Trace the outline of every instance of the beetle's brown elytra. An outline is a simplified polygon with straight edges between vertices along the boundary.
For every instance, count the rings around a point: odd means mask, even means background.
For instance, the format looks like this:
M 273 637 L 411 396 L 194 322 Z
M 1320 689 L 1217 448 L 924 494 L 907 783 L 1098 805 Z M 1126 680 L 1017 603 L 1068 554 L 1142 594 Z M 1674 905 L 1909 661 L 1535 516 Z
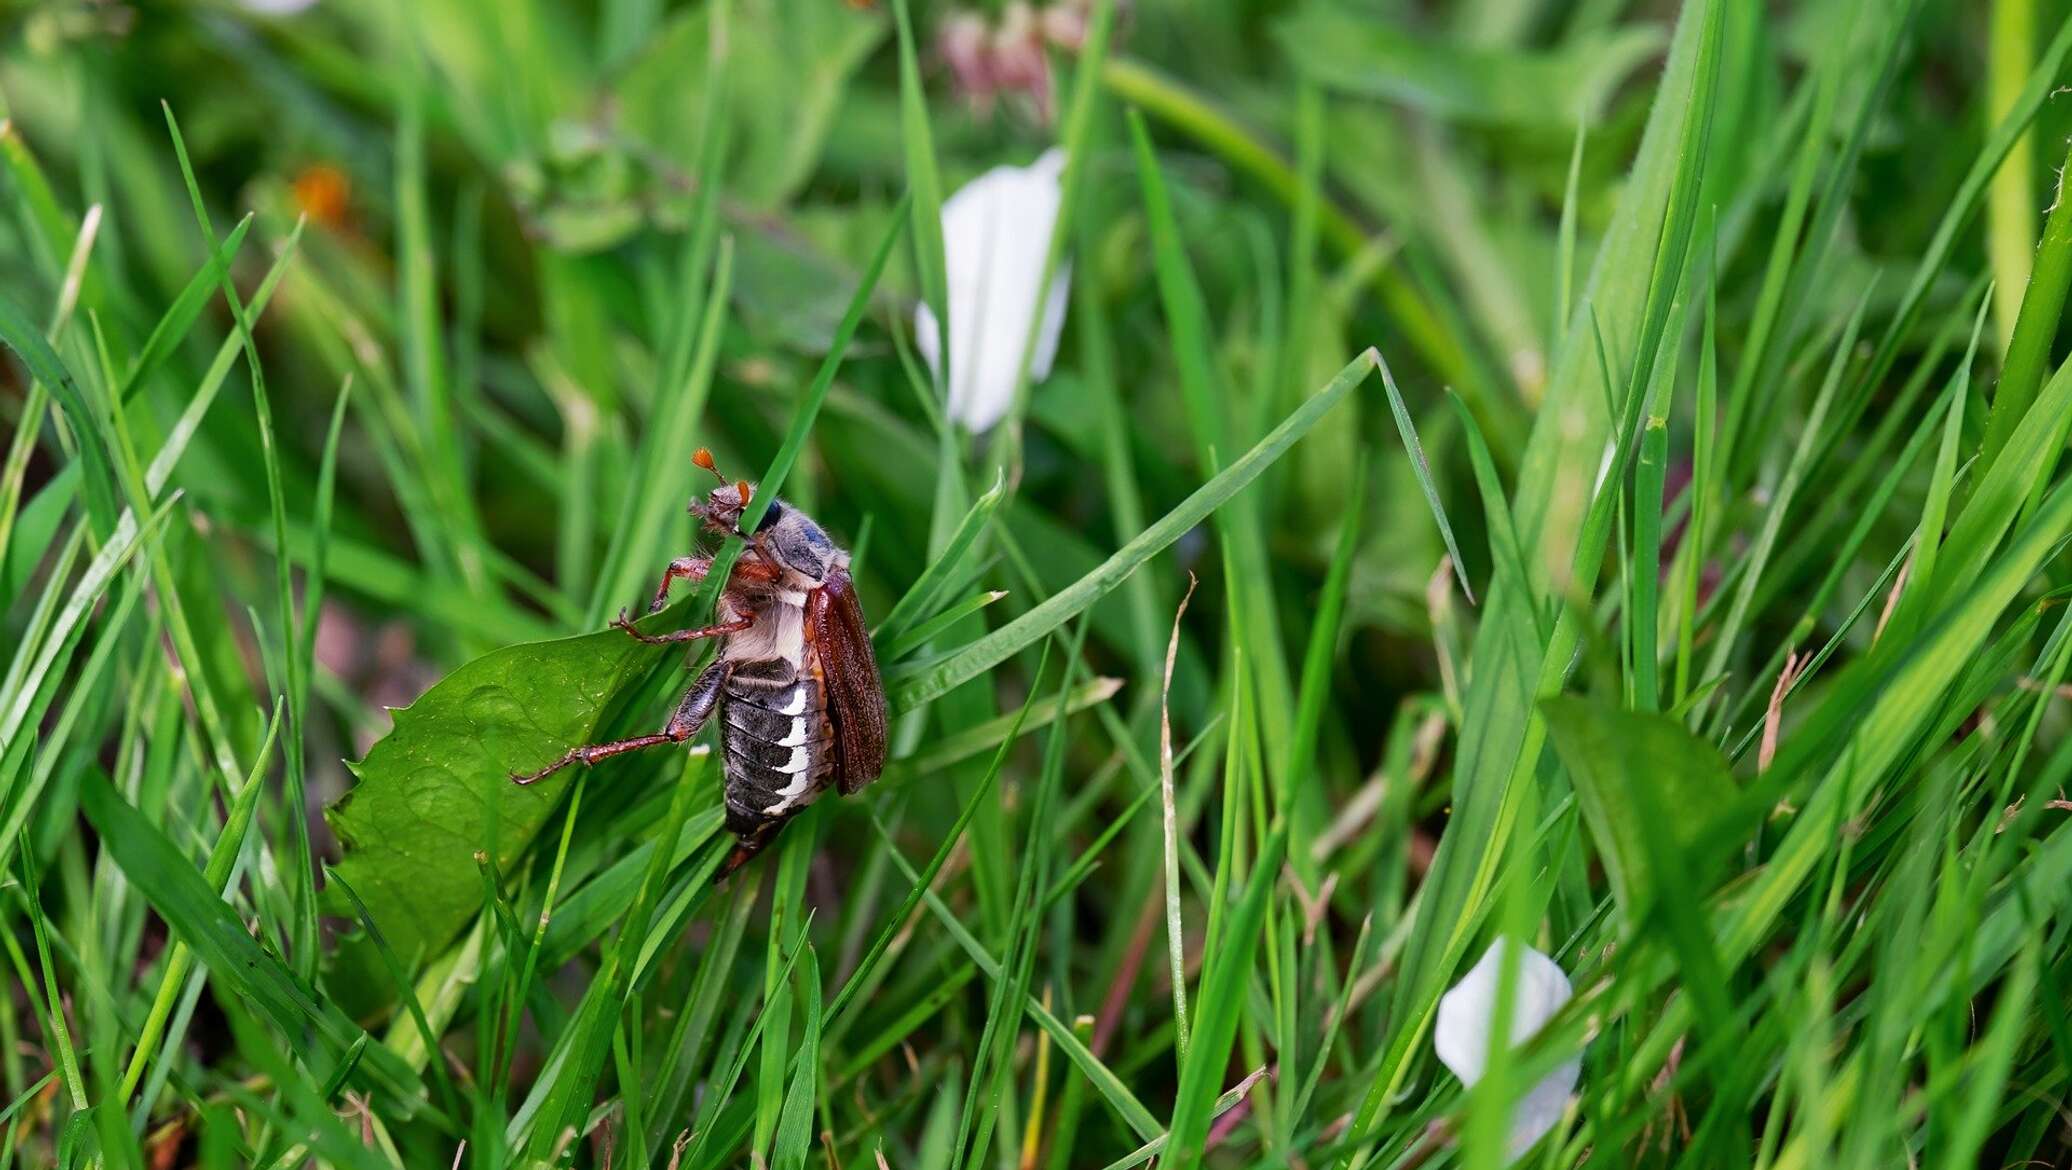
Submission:
M 713 625 L 655 636 L 640 633 L 623 610 L 613 624 L 641 641 L 657 645 L 720 638 L 720 653 L 692 684 L 660 733 L 577 747 L 539 771 L 512 776 L 526 785 L 574 763 L 586 765 L 641 748 L 690 741 L 715 714 L 720 717 L 727 825 L 739 842 L 717 875 L 724 879 L 767 845 L 788 821 L 830 787 L 852 795 L 881 774 L 887 749 L 885 698 L 868 633 L 848 570 L 850 558 L 809 516 L 775 499 L 752 533 L 740 528 L 754 485 L 721 476 L 708 449 L 698 448 L 691 460 L 721 482 L 708 496 L 688 506 L 710 531 L 743 536 L 750 546 L 730 572 Z M 660 612 L 676 579 L 702 581 L 713 567 L 710 556 L 684 556 L 669 564 L 647 612 Z

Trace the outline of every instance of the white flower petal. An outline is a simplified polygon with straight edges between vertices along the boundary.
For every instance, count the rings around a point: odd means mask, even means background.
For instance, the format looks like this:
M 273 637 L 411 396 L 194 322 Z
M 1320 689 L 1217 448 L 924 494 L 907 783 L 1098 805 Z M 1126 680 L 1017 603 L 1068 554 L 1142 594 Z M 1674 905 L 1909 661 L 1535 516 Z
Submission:
M 264 15 L 283 16 L 296 14 L 314 6 L 317 0 L 239 0 L 242 7 L 251 12 Z
M 1440 1001 L 1434 1031 L 1434 1046 L 1441 1061 L 1471 1088 L 1485 1073 L 1504 955 L 1509 940 L 1498 940 Z M 1531 1038 L 1573 997 L 1570 979 L 1550 957 L 1527 945 L 1519 951 L 1510 1020 L 1510 1046 L 1514 1048 Z M 1514 1161 L 1558 1123 L 1580 1074 L 1579 1056 L 1562 1064 L 1525 1094 L 1514 1107 L 1507 1144 L 1508 1157 Z
M 1515 1104 L 1507 1141 L 1507 1158 L 1512 1161 L 1519 1159 L 1560 1122 L 1579 1077 L 1581 1064 L 1580 1057 L 1565 1062 L 1544 1078 Z
M 1054 148 L 1027 167 L 999 166 L 974 179 L 945 201 L 942 212 L 951 352 L 949 413 L 974 432 L 990 429 L 1011 406 L 1023 349 L 1036 322 L 1045 261 L 1060 207 L 1064 153 Z M 1062 327 L 1069 283 L 1069 263 L 1061 263 L 1044 301 L 1029 372 L 1032 385 L 1048 375 Z M 916 345 L 932 370 L 940 372 L 939 327 L 933 314 L 924 303 L 915 314 Z

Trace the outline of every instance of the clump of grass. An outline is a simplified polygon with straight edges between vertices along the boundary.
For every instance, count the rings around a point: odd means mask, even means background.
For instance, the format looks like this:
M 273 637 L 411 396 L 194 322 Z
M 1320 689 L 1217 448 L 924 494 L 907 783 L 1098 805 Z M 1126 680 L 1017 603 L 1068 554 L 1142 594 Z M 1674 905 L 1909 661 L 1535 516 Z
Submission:
M 2057 329 L 2072 276 L 2072 216 L 2052 185 L 2072 27 L 2030 0 L 1995 0 L 1989 23 L 1952 3 L 1392 6 L 1053 5 L 1024 84 L 958 71 L 953 31 L 1020 17 L 926 5 L 559 3 L 326 3 L 299 14 L 52 7 L 17 16 L 0 51 L 0 419 L 0 967 L 0 1167 L 27 1166 L 1405 1166 L 1506 1164 L 1513 1102 L 1580 1053 L 1574 1100 L 1528 1163 L 1790 1167 L 2055 1163 L 2069 1154 L 2072 825 L 2066 581 L 2072 381 Z M 504 779 L 576 741 L 652 727 L 694 666 L 600 627 L 690 545 L 698 445 L 809 511 L 852 550 L 894 712 L 892 765 L 863 799 L 816 804 L 751 871 L 715 888 L 726 842 L 710 753 L 653 752 L 519 790 Z M 971 176 L 1055 146 L 1069 158 L 1040 281 L 1070 283 L 1067 337 L 1048 379 L 1021 374 L 999 427 L 968 435 L 914 349 L 913 305 L 953 314 L 941 206 Z M 1432 1056 L 1438 999 L 1502 935 L 1552 954 L 1577 993 L 1528 1044 L 1495 1047 L 1471 1090 Z M 696 623 L 710 587 L 657 620 Z

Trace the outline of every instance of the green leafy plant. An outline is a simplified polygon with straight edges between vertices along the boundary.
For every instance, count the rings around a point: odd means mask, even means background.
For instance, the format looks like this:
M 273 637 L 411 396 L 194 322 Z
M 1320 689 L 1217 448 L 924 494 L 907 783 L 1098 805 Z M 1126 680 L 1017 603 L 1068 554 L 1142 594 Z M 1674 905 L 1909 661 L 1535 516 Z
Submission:
M 1505 1166 L 1524 1097 L 1554 1083 L 1518 1166 L 2057 1165 L 2072 1069 L 2072 831 L 2070 365 L 2061 362 L 2072 218 L 2057 190 L 2072 19 L 2034 0 L 1614 3 L 990 5 L 324 0 L 316 5 L 36 6 L 0 17 L 0 1015 L 0 1166 L 95 1167 L 1335 1167 Z M 753 867 L 714 885 L 729 846 L 710 738 L 511 784 L 576 743 L 653 730 L 701 664 L 604 627 L 702 539 L 684 502 L 710 487 L 695 448 L 756 485 L 749 524 L 781 493 L 847 548 L 893 708 L 888 768 L 860 798 L 815 803 Z M 1032 310 L 997 426 L 972 435 L 948 397 L 976 265 L 943 208 L 1003 166 L 1056 211 L 1013 295 L 1069 304 L 1055 358 Z M 703 625 L 742 542 L 721 541 L 715 572 L 643 628 Z M 1472 1021 L 1439 1002 L 1507 937 L 1547 960 L 1483 967 Z M 1486 1056 L 1468 1088 L 1435 1056 Z

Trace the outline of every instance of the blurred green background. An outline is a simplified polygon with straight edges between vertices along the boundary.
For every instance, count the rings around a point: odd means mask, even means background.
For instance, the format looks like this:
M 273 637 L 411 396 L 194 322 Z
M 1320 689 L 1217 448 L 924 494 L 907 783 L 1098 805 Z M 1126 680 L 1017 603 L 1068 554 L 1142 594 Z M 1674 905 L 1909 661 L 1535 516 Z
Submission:
M 2046 705 L 2063 569 L 1997 544 L 2058 482 L 2047 419 L 1999 407 L 2003 366 L 2034 396 L 2053 366 L 2067 242 L 2045 231 L 2072 106 L 2057 96 L 2069 28 L 2059 1 L 1140 0 L 887 7 L 887 0 L 330 0 L 0 3 L 0 280 L 9 346 L 64 365 L 0 364 L 0 641 L 9 644 L 1 747 L 1 1165 L 1078 1165 L 1497 1166 L 1502 1102 L 1471 1104 L 1427 1056 L 1429 1008 L 1497 931 L 1532 939 L 1600 997 L 1562 1017 L 1570 1049 L 1594 1035 L 1578 1104 L 1539 1164 L 1861 1166 L 2063 1157 L 2068 1037 L 2047 1019 L 2072 953 L 2052 888 L 2063 715 Z M 711 761 L 664 751 L 520 797 L 501 778 L 557 743 L 651 728 L 686 676 L 599 629 L 691 549 L 695 446 L 746 478 L 794 451 L 783 491 L 852 551 L 897 714 L 893 771 L 863 802 L 826 802 L 732 887 L 709 890 L 719 837 Z M 936 288 L 935 209 L 973 178 L 1063 145 L 1070 157 L 1053 251 L 1070 298 L 1056 363 L 983 435 L 947 421 L 913 319 Z M 129 496 L 124 464 L 164 511 L 131 560 L 94 575 Z M 1237 486 L 1131 561 L 1127 581 L 1098 567 L 1206 483 Z M 1326 387 L 1337 405 L 1271 466 L 1240 459 Z M 1861 789 L 1831 766 L 1844 736 L 1875 725 L 1893 754 Z M 1905 678 L 1933 702 L 1866 724 L 1874 679 Z M 1842 802 L 1814 846 L 1762 826 L 1826 799 Z M 1733 862 L 1697 831 L 1729 805 L 1752 818 Z M 1998 648 L 1969 675 L 1932 641 L 1960 628 Z M 1990 607 L 1959 590 L 2017 562 L 2030 570 Z M 1544 717 L 1530 701 L 1568 687 L 1602 708 Z M 132 812 L 161 831 L 121 852 L 103 844 Z M 933 855 L 945 876 L 917 910 L 909 866 Z M 1676 880 L 1648 837 L 1708 861 Z M 219 277 L 257 314 L 241 334 Z

